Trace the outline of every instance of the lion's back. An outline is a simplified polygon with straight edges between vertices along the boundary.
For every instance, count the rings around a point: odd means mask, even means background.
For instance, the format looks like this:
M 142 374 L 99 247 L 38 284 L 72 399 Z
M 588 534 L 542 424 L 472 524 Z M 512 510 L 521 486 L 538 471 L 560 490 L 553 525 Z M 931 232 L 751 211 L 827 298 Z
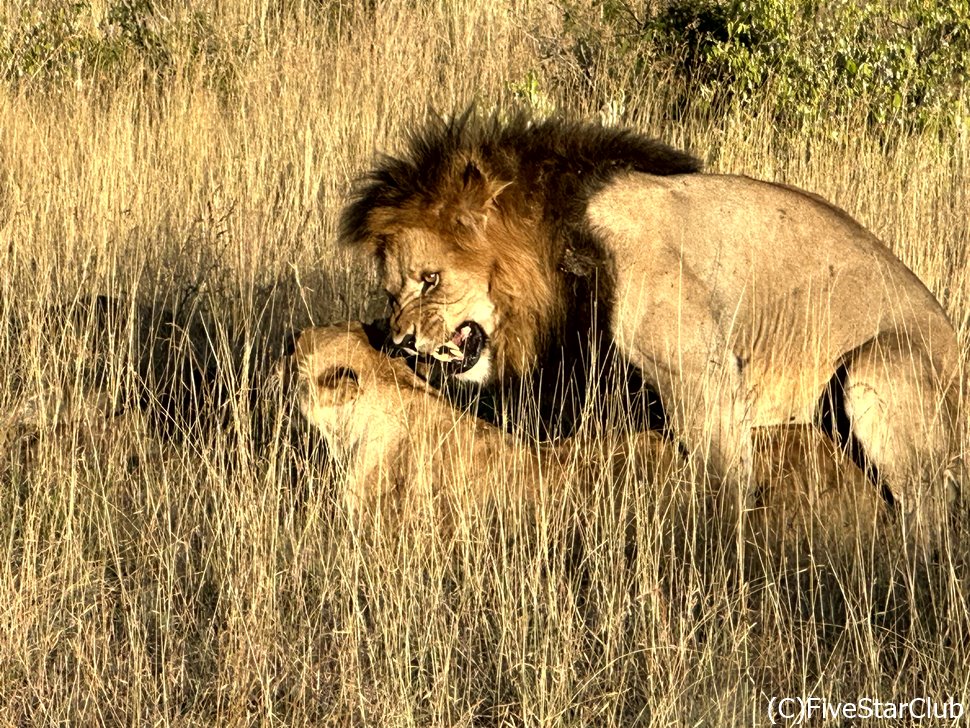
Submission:
M 884 244 L 844 212 L 816 196 L 794 188 L 731 175 L 681 175 L 665 177 L 631 174 L 619 176 L 592 198 L 587 211 L 590 226 L 616 262 L 616 316 L 620 337 L 642 337 L 643 312 L 656 312 L 655 320 L 677 325 L 677 336 L 691 335 L 682 328 L 692 306 L 717 318 L 743 360 L 778 358 L 779 347 L 805 349 L 805 355 L 832 361 L 891 327 L 930 340 L 947 368 L 955 363 L 955 332 L 941 306 L 922 282 Z

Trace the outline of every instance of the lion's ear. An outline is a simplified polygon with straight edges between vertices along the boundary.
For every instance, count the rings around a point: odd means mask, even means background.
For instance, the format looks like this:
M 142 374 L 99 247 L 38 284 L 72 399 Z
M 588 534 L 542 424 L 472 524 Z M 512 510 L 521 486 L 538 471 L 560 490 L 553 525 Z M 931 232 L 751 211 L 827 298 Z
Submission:
M 497 179 L 486 173 L 476 161 L 469 159 L 462 173 L 460 191 L 454 213 L 455 222 L 464 227 L 471 229 L 478 228 L 484 225 L 490 212 L 494 208 L 496 198 L 510 183 Z
M 366 235 L 362 238 L 363 247 L 370 253 L 381 259 L 385 257 L 389 237 L 395 229 L 397 211 L 388 207 L 378 207 L 369 212 L 367 218 Z
M 351 402 L 361 394 L 361 387 L 357 373 L 349 367 L 343 366 L 337 366 L 326 369 L 317 376 L 316 383 L 318 395 L 321 399 L 334 406 L 339 406 Z

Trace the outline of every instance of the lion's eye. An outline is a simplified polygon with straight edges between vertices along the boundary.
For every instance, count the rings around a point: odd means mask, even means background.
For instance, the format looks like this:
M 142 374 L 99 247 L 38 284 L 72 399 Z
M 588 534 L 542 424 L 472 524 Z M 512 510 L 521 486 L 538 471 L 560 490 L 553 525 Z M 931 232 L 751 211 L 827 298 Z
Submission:
M 422 276 L 423 285 L 422 289 L 422 293 L 426 293 L 436 288 L 439 283 L 440 278 L 440 274 L 436 272 L 432 272 L 428 273 L 424 273 Z

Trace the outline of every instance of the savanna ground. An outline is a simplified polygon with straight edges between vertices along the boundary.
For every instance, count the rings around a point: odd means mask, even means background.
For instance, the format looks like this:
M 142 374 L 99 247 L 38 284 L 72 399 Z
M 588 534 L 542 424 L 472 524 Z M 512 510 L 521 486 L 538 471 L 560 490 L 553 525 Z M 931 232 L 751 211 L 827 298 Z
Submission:
M 793 79 L 791 64 L 760 72 L 763 57 L 708 43 L 694 31 L 648 37 L 644 19 L 664 4 L 462 0 L 454 3 L 374 2 L 132 2 L 39 0 L 34 7 L 0 3 L 0 314 L 4 319 L 0 400 L 5 412 L 29 407 L 39 425 L 27 446 L 10 426 L 0 466 L 0 722 L 9 725 L 512 725 L 767 724 L 769 698 L 808 694 L 838 700 L 970 699 L 969 543 L 963 509 L 935 564 L 920 570 L 893 545 L 859 536 L 837 551 L 814 534 L 831 516 L 813 513 L 776 548 L 751 548 L 742 566 L 707 534 L 696 469 L 660 473 L 629 468 L 531 512 L 491 514 L 448 538 L 437 533 L 369 537 L 340 511 L 333 473 L 306 432 L 291 433 L 284 407 L 262 409 L 246 392 L 288 329 L 381 314 L 372 270 L 335 247 L 335 221 L 350 184 L 379 150 L 395 150 L 409 126 L 437 110 L 530 108 L 632 126 L 698 153 L 710 168 L 796 184 L 836 202 L 885 239 L 941 299 L 967 344 L 970 333 L 970 146 L 963 98 L 908 94 L 949 56 L 911 54 L 901 91 L 878 83 L 877 51 L 896 37 L 891 15 L 857 19 L 871 83 L 851 56 L 832 74 Z M 219 371 L 220 393 L 201 392 L 202 405 L 220 408 L 216 428 L 188 416 L 160 429 L 138 408 L 102 427 L 105 416 L 79 405 L 95 348 L 110 372 L 109 391 L 122 392 L 136 376 L 139 352 L 154 349 Z M 47 334 L 50 306 L 72 307 L 103 293 L 132 313 L 166 309 L 172 318 L 165 326 L 122 326 L 110 336 L 96 316 L 80 315 L 68 334 Z M 714 58 L 735 92 L 668 62 L 677 53 Z M 621 422 L 609 431 L 580 433 L 580 459 L 593 459 L 630 435 Z M 952 54 L 965 53 L 966 25 L 943 25 Z M 752 25 L 777 30 L 781 3 Z

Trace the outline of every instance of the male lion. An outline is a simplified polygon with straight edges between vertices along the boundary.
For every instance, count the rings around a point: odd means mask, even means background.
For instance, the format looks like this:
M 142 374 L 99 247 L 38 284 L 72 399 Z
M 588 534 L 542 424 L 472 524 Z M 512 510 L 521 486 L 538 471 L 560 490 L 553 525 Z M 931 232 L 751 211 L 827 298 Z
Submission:
M 556 121 L 480 120 L 468 113 L 451 121 L 434 121 L 413 137 L 403 157 L 384 157 L 359 185 L 341 220 L 341 240 L 368 249 L 379 261 L 392 308 L 391 326 L 395 342 L 426 359 L 436 358 L 454 378 L 512 391 L 509 384 L 540 370 L 577 361 L 576 340 L 590 344 L 599 332 L 659 395 L 671 427 L 690 449 L 706 448 L 710 470 L 721 482 L 730 519 L 738 518 L 748 494 L 751 471 L 750 429 L 760 425 L 818 422 L 819 405 L 828 391 L 833 421 L 845 423 L 853 445 L 891 496 L 905 532 L 926 545 L 937 535 L 952 494 L 943 472 L 955 462 L 959 356 L 955 330 L 933 295 L 889 249 L 844 212 L 809 192 L 748 177 L 699 173 L 700 163 L 686 154 L 629 131 Z
M 631 440 L 621 437 L 610 454 L 592 459 L 575 438 L 567 438 L 556 446 L 525 444 L 495 426 L 453 408 L 441 394 L 415 375 L 401 358 L 392 358 L 371 347 L 361 324 L 349 323 L 306 330 L 298 337 L 292 358 L 296 403 L 303 415 L 323 436 L 333 456 L 346 473 L 343 501 L 350 512 L 358 512 L 390 496 L 394 506 L 410 500 L 442 497 L 453 504 L 499 497 L 505 492 L 527 502 L 535 497 L 544 483 L 547 496 L 561 491 L 568 479 L 581 487 L 592 482 L 598 469 L 621 478 L 628 461 L 638 464 L 638 470 L 669 479 L 686 465 L 674 443 L 651 431 Z M 756 432 L 755 463 L 759 517 L 756 527 L 784 537 L 827 530 L 834 542 L 856 531 L 856 525 L 876 522 L 885 508 L 862 472 L 838 453 L 827 439 L 803 426 L 765 428 Z

